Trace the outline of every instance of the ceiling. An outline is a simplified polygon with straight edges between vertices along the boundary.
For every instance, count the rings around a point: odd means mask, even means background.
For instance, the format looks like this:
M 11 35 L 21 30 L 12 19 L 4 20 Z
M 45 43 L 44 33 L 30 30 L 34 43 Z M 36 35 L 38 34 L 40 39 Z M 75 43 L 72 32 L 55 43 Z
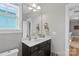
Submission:
M 33 3 L 23 3 L 23 14 L 28 14 L 33 12 L 33 11 L 28 9 L 28 7 L 31 7 Z M 39 3 L 38 2 L 38 5 L 36 2 L 36 5 L 41 7 L 43 5 Z
M 69 10 L 69 14 L 70 20 L 74 20 L 78 18 L 79 20 L 79 5 L 77 6 L 75 6 L 70 9 Z
M 22 3 L 22 9 L 23 7 L 22 11 L 23 9 L 23 14 L 27 14 L 32 12 L 28 9 L 28 6 L 31 4 L 27 3 Z M 10 3 L 17 6 L 18 6 L 21 4 L 19 3 Z
M 27 14 L 31 12 L 28 8 L 29 6 L 29 4 L 28 3 L 24 3 L 23 6 L 23 14 Z

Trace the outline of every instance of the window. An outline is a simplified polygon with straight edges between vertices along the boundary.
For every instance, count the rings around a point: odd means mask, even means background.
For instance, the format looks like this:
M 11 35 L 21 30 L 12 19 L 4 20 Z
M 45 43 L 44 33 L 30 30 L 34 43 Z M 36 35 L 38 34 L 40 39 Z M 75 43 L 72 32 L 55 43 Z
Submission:
M 18 19 L 17 12 L 17 8 L 14 6 L 10 4 L 0 4 L 0 29 L 17 29 L 18 27 L 17 22 L 18 24 L 17 19 Z
M 74 30 L 79 30 L 79 25 L 75 25 L 74 28 Z

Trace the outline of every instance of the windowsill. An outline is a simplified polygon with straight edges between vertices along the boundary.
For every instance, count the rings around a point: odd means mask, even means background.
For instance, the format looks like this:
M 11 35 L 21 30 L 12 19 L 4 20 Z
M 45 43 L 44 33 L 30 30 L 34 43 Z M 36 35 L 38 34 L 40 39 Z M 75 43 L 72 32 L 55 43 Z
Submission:
M 22 30 L 0 30 L 0 33 L 22 33 Z

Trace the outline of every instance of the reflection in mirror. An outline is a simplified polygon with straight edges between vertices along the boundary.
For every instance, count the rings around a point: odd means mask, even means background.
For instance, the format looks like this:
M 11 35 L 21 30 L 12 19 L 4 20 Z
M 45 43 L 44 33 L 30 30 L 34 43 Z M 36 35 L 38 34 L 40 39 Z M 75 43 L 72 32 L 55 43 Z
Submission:
M 24 3 L 23 6 L 23 22 L 26 22 L 27 24 L 28 25 L 24 27 L 27 27 L 26 35 L 27 33 L 26 37 L 29 37 L 29 40 L 31 40 L 31 38 L 37 39 L 38 38 L 44 38 L 46 33 L 47 35 L 49 32 L 48 22 L 47 22 L 46 18 L 46 14 L 44 14 L 42 8 L 42 4 L 34 4 L 38 7 L 32 7 L 33 4 L 31 3 Z M 37 11 L 34 11 L 35 10 Z
M 27 26 L 28 28 L 27 33 L 27 37 L 30 41 L 31 39 L 31 22 L 29 21 L 27 21 Z

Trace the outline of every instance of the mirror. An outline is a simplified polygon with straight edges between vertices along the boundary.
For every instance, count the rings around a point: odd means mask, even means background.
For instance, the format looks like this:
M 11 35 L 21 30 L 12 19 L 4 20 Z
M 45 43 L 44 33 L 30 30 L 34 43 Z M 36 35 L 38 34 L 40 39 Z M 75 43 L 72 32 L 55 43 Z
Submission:
M 25 3 L 23 5 L 23 22 L 26 22 L 27 24 L 28 25 L 23 28 L 26 28 L 27 26 L 26 35 L 24 36 L 29 37 L 31 38 L 29 40 L 34 37 L 35 37 L 35 38 L 39 36 L 40 37 L 45 37 L 44 33 L 45 34 L 49 34 L 45 32 L 49 32 L 49 29 L 48 24 L 46 20 L 46 15 L 43 15 L 42 12 L 42 6 L 39 4 Z M 44 19 L 44 20 L 43 21 L 43 19 Z M 25 32 L 24 31 L 24 33 L 25 33 Z

